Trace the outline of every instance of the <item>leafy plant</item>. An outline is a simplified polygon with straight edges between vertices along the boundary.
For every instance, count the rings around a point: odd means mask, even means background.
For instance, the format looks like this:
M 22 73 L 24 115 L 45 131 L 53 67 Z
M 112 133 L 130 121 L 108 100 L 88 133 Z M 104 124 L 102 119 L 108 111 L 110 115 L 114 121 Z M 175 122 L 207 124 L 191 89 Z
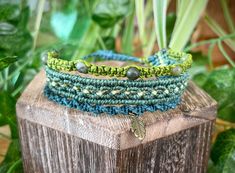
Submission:
M 204 11 L 207 4 L 208 0 L 189 0 L 191 1 L 178 0 L 177 3 L 177 17 L 172 36 L 171 40 L 169 44 L 169 47 L 175 50 L 183 50 L 183 49 L 189 40 L 190 37 L 203 11 Z
M 164 1 L 160 0 L 153 0 L 153 5 L 154 11 L 153 9 L 154 14 L 155 28 L 157 37 L 158 45 L 160 49 L 165 48 L 167 47 L 167 43 L 166 28 L 166 16 L 167 4 L 167 0 Z
M 234 172 L 235 166 L 235 129 L 229 129 L 219 134 L 212 148 L 211 155 L 212 161 L 213 161 L 218 172 L 223 173 L 230 173 Z
M 212 71 L 208 76 L 206 81 L 204 85 L 202 87 L 212 96 L 217 100 L 219 104 L 218 113 L 219 118 L 221 118 L 228 121 L 235 122 L 235 117 L 233 113 L 235 112 L 235 99 L 234 101 L 235 95 L 235 67 L 234 69 L 230 69 L 226 68 L 228 69 L 220 69 Z
M 130 14 L 133 8 L 134 7 L 131 7 L 133 4 L 131 0 L 121 0 L 117 1 L 113 0 L 103 0 L 99 2 L 96 5 L 92 14 L 92 19 L 102 27 L 106 28 L 111 27 L 112 27 L 121 19 L 122 19 L 129 14 Z

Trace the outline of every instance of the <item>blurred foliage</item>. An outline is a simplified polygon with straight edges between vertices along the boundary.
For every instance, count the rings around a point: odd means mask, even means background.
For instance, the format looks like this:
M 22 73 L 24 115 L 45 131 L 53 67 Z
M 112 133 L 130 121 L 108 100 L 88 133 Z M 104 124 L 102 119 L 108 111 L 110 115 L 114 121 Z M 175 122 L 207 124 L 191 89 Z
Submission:
M 5 156 L 4 160 L 0 165 L 0 173 L 14 173 L 12 172 L 19 173 L 23 173 L 23 168 L 21 156 L 20 151 L 20 147 L 19 140 L 17 139 L 13 139 L 9 146 L 8 150 Z
M 235 69 L 229 68 L 225 69 L 220 69 L 212 71 L 208 76 L 207 79 L 203 85 L 203 88 L 214 98 L 218 101 L 219 106 L 218 110 L 218 114 L 219 118 L 226 120 L 226 121 L 235 122 L 235 115 L 234 117 L 235 111 Z
M 131 54 L 142 52 L 142 48 L 146 49 L 147 54 L 150 54 L 154 46 L 156 40 L 156 36 L 148 31 L 153 31 L 152 16 L 152 5 L 150 1 L 146 2 L 145 12 L 144 16 L 147 40 L 147 45 L 143 45 L 138 42 L 134 44 L 133 40 L 138 39 L 137 29 L 135 19 L 136 18 L 134 0 L 122 0 L 118 1 L 110 0 L 68 0 L 48 1 L 43 13 L 37 42 L 36 49 L 32 48 L 33 42 L 33 35 L 35 32 L 35 22 L 38 16 L 37 10 L 33 7 L 29 8 L 27 0 L 2 0 L 0 3 L 0 103 L 0 126 L 9 125 L 11 132 L 11 142 L 4 160 L 0 165 L 0 173 L 13 172 L 22 173 L 22 168 L 21 153 L 19 145 L 15 107 L 16 101 L 24 89 L 34 76 L 42 67 L 40 56 L 50 49 L 56 49 L 67 59 L 78 58 L 98 49 L 109 49 L 115 51 L 116 49 L 124 53 Z M 200 52 L 192 52 L 194 59 L 194 63 L 190 71 L 193 80 L 213 97 L 217 100 L 219 105 L 218 114 L 221 119 L 235 123 L 235 69 L 227 66 L 215 68 L 208 70 L 211 56 L 204 55 Z M 229 173 L 228 165 L 234 163 L 234 130 L 229 130 L 224 132 L 218 136 L 212 150 L 212 159 L 209 164 L 208 172 L 220 172 Z M 170 41 L 176 19 L 176 13 L 169 13 L 166 18 L 166 29 L 168 42 Z
M 92 14 L 92 19 L 102 27 L 106 28 L 108 27 L 112 27 L 121 19 L 122 19 L 129 14 L 130 14 L 133 9 L 133 1 L 129 0 L 117 0 L 119 1 L 113 0 L 103 0 L 98 2 Z
M 217 172 L 222 173 L 230 173 L 234 172 L 235 168 L 235 129 L 229 129 L 219 134 L 212 148 L 211 155 L 211 159 L 213 160 L 214 164 L 215 165 L 211 166 L 211 173 L 212 173 L 213 170 L 217 170 Z

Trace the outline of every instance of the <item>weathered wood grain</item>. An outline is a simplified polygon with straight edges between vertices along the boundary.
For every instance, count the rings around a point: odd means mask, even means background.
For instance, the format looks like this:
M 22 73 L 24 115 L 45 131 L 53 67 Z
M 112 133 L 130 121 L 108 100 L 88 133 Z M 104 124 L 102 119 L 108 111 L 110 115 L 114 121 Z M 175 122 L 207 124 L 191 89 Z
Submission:
M 130 131 L 130 118 L 123 116 L 119 116 L 111 117 L 104 115 L 97 117 L 90 116 L 90 113 L 86 113 L 60 106 L 48 100 L 43 96 L 42 92 L 45 81 L 45 76 L 44 72 L 40 72 L 30 84 L 22 95 L 17 104 L 17 112 L 24 162 L 24 166 L 25 172 L 66 172 L 96 172 L 100 173 L 111 172 L 167 172 L 171 173 L 182 172 L 198 173 L 206 171 L 210 143 L 212 128 L 216 113 L 216 102 L 209 96 L 191 82 L 183 97 L 183 102 L 176 109 L 165 112 L 146 113 L 141 117 L 146 125 L 146 135 L 145 139 L 141 141 L 135 138 Z

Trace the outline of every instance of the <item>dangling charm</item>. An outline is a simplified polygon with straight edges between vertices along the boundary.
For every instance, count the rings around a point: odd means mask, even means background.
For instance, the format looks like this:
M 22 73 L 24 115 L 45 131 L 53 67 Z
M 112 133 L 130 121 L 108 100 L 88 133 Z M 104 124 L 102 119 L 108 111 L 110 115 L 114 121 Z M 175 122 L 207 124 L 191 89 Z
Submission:
M 131 113 L 130 115 L 131 121 L 131 130 L 135 136 L 136 137 L 141 140 L 143 140 L 144 139 L 146 135 L 146 131 L 144 122 L 138 118 L 135 114 Z

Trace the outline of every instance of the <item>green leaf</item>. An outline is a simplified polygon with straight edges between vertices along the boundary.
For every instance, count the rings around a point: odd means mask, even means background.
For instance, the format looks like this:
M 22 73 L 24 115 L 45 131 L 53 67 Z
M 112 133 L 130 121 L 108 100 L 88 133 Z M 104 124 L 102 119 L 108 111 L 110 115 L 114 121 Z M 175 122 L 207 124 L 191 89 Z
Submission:
M 143 47 L 143 51 L 145 52 L 146 40 L 147 40 L 146 38 L 146 34 L 145 27 L 146 21 L 144 12 L 145 2 L 144 0 L 135 0 L 135 4 L 136 16 L 138 28 L 140 41 L 141 41 L 141 47 Z
M 51 25 L 57 37 L 63 40 L 65 40 L 69 39 L 71 33 L 73 29 L 77 19 L 77 15 L 78 15 L 77 11 L 73 11 L 69 12 L 54 12 L 51 17 Z M 65 26 L 67 27 L 64 27 Z
M 115 38 L 110 36 L 106 36 L 108 37 L 102 37 L 103 43 L 104 41 L 105 47 L 109 50 L 115 50 Z
M 205 83 L 206 82 L 209 75 L 209 74 L 205 72 L 202 72 L 203 70 L 204 71 L 205 68 L 204 67 L 200 67 L 199 66 L 198 71 L 201 71 L 201 72 L 196 72 L 198 73 L 196 74 L 194 74 L 193 79 L 193 80 L 198 86 L 202 87 Z
M 222 53 L 224 57 L 230 64 L 233 68 L 235 68 L 235 64 L 232 59 L 232 58 L 229 57 L 229 56 L 224 49 L 222 45 L 221 41 L 219 41 L 218 44 L 219 49 L 221 53 Z
M 212 160 L 219 170 L 219 172 L 224 173 L 233 173 L 235 169 L 235 129 L 230 129 L 223 132 L 218 135 L 216 140 L 212 148 L 211 152 L 211 156 Z
M 27 26 L 29 22 L 30 12 L 30 8 L 28 7 L 24 7 L 21 11 L 17 25 L 17 28 L 24 30 L 27 30 Z
M 204 55 L 200 52 L 190 52 L 191 55 L 192 53 L 194 63 L 193 63 L 191 68 L 189 70 L 190 75 L 191 75 L 194 82 L 198 85 L 202 87 L 206 81 L 208 77 L 209 73 L 206 67 L 206 66 L 208 63 L 208 57 Z
M 20 30 L 14 34 L 8 35 L 0 35 L 0 49 L 5 51 L 8 52 L 4 54 L 9 55 L 16 55 L 20 56 L 25 55 L 25 53 L 29 51 L 32 46 L 32 38 L 29 32 L 28 31 L 24 31 Z
M 167 14 L 166 21 L 166 31 L 167 41 L 169 44 L 171 37 L 174 27 L 176 19 L 176 14 L 171 12 L 172 13 Z
M 218 69 L 211 72 L 208 77 L 204 85 L 203 84 L 203 89 L 209 93 L 218 103 L 219 105 L 218 114 L 220 118 L 229 121 L 235 122 L 235 115 L 234 117 L 235 111 L 234 113 L 232 107 L 235 103 L 235 68 L 231 68 L 233 69 Z
M 6 154 L 4 159 L 2 163 L 0 165 L 0 173 L 7 173 L 11 171 L 12 172 L 23 173 L 23 166 L 21 160 L 21 154 L 20 145 L 18 139 L 13 139 L 8 148 L 7 154 Z
M 0 58 L 0 71 L 7 67 L 11 64 L 17 61 L 18 59 L 15 57 L 7 57 L 3 58 Z
M 167 0 L 153 0 L 153 4 L 154 20 L 156 33 L 158 45 L 160 49 L 168 47 L 167 46 L 166 27 L 166 18 L 167 4 Z
M 17 28 L 13 25 L 9 23 L 3 22 L 1 22 L 0 25 L 0 35 L 11 35 L 16 33 L 17 32 Z
M 13 138 L 17 138 L 18 136 L 17 126 L 16 119 L 16 114 L 15 110 L 16 100 L 9 94 L 11 93 L 5 92 L 0 92 L 0 121 L 2 121 L 1 124 L 5 124 L 6 123 L 10 126 L 11 132 L 12 139 Z
M 113 0 L 101 0 L 103 1 L 99 1 L 94 10 L 92 15 L 92 19 L 102 27 L 106 28 L 114 26 L 118 21 L 122 19 L 130 13 L 133 9 L 133 4 L 131 0 L 117 0 L 119 1 Z
M 223 37 L 227 35 L 226 31 L 211 17 L 208 15 L 206 15 L 205 18 L 205 20 L 207 24 L 213 32 L 219 36 L 219 37 Z M 235 41 L 233 39 L 229 38 L 229 39 L 224 40 L 225 43 L 234 51 L 235 51 Z
M 91 24 L 91 20 L 92 21 L 90 12 L 93 6 L 93 5 L 96 1 L 97 0 L 93 1 L 88 0 L 84 1 L 78 0 L 69 0 L 68 2 L 60 3 L 61 6 L 58 10 L 58 8 L 52 13 L 50 21 L 52 28 L 54 32 L 57 37 L 63 40 L 80 40 L 88 29 Z
M 4 116 L 0 113 L 0 126 L 3 126 L 7 124 L 7 122 Z
M 235 110 L 235 102 L 233 101 L 228 101 L 228 102 L 224 107 L 220 108 L 218 113 L 220 118 L 228 121 L 235 122 L 235 114 L 234 116 Z M 233 96 L 234 98 L 234 93 Z
M 121 37 L 122 39 L 122 52 L 130 55 L 131 54 L 133 53 L 133 45 L 134 29 L 134 21 L 135 13 L 132 13 L 131 15 L 127 17 L 127 20 L 125 20 L 125 24 L 123 36 Z
M 188 42 L 193 31 L 199 19 L 207 4 L 208 0 L 189 0 L 191 1 L 180 0 L 179 3 L 178 5 L 177 3 L 177 18 L 176 22 L 172 36 L 169 46 L 171 48 L 175 50 L 182 50 L 185 46 L 187 42 Z
M 131 131 L 134 133 L 135 137 L 136 137 L 141 140 L 144 139 L 144 138 L 146 134 L 145 126 L 144 122 L 134 115 L 132 115 L 130 116 L 131 120 Z
M 99 35 L 100 27 L 96 24 L 93 22 L 92 22 L 88 29 L 84 34 L 80 41 L 79 45 L 73 57 L 73 59 L 77 59 L 82 57 L 88 54 L 94 49 L 96 42 L 97 39 Z
M 8 4 L 10 3 L 4 3 L 6 4 L 1 4 L 0 7 L 0 21 L 7 21 L 16 19 L 19 15 L 20 14 L 20 10 L 18 5 Z
M 230 32 L 234 32 L 235 30 L 235 28 L 232 16 L 229 11 L 229 9 L 228 5 L 229 1 L 227 0 L 220 0 L 220 3 L 223 10 L 224 16 L 229 28 Z
M 218 169 L 216 165 L 215 166 L 213 162 L 210 158 L 208 164 L 208 166 L 207 173 L 221 173 Z

